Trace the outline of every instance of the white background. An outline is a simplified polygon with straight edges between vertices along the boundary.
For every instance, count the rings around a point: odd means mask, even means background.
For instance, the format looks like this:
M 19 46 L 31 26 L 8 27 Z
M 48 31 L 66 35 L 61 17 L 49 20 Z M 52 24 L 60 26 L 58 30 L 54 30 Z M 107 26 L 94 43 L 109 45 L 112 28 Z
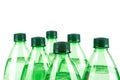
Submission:
M 66 40 L 66 37 L 68 33 L 77 33 L 81 34 L 81 45 L 88 59 L 90 59 L 89 58 L 93 51 L 93 38 L 96 37 L 108 37 L 110 40 L 110 48 L 109 50 L 120 72 L 120 28 L 119 30 L 120 24 L 120 1 L 118 0 L 67 0 L 32 0 L 34 1 L 28 0 L 30 1 L 22 0 L 14 0 L 16 1 L 8 0 L 0 0 L 0 80 L 3 80 L 3 74 L 6 61 L 11 49 L 13 46 L 13 35 L 14 33 L 23 32 L 27 34 L 27 44 L 30 50 L 30 38 L 34 36 L 45 36 L 45 32 L 48 30 L 57 30 L 58 32 L 58 40 L 62 41 Z

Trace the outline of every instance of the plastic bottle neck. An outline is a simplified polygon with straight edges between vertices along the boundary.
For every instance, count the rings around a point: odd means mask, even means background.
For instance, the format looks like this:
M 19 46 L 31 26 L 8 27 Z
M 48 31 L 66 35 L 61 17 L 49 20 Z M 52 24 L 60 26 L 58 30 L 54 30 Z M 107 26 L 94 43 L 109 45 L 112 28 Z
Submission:
M 51 53 L 53 53 L 53 45 L 57 40 L 57 38 L 49 38 L 47 39 L 47 43 L 46 50 L 48 55 Z
M 38 46 L 34 46 L 36 47 L 32 47 L 32 50 L 41 50 L 39 51 L 44 50 L 44 47 Z
M 95 51 L 98 52 L 105 52 L 109 49 L 107 48 L 95 48 Z
M 69 52 L 68 54 L 66 53 L 59 53 L 54 55 L 56 56 L 54 57 L 61 59 L 66 59 L 64 58 L 69 57 Z
M 25 41 L 18 41 L 14 43 L 17 45 L 24 45 L 25 43 Z
M 56 38 L 47 38 L 47 41 L 52 42 L 54 42 L 58 39 Z
M 77 47 L 81 46 L 80 45 L 80 42 L 70 42 L 71 45 Z
M 14 43 L 14 48 L 18 47 L 19 48 L 23 48 L 27 49 L 27 47 L 25 41 L 18 41 Z

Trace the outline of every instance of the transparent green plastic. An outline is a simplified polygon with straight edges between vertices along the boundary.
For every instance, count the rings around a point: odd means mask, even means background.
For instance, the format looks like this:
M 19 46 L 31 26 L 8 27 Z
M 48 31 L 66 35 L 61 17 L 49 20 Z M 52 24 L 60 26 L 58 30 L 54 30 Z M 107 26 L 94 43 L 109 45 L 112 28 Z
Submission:
M 47 58 L 45 54 L 45 50 L 44 47 L 33 47 L 29 57 L 28 58 L 27 62 L 26 63 L 22 72 L 21 80 L 44 80 L 46 75 L 46 73 L 50 65 Z
M 53 53 L 53 44 L 58 40 L 55 38 L 48 38 L 47 40 L 46 51 L 48 56 L 50 60 L 50 62 L 52 62 L 55 56 Z
M 14 47 L 13 47 L 9 56 L 6 63 L 4 74 L 4 80 L 20 80 L 21 75 L 24 65 L 29 53 L 29 51 L 24 41 L 17 41 L 16 43 L 15 41 Z
M 57 54 L 54 55 L 56 55 L 54 60 L 52 64 L 49 69 L 48 74 L 47 72 L 46 79 L 44 80 L 81 80 L 80 76 L 74 64 L 72 63 L 68 54 L 64 53 L 60 54 L 61 53 Z
M 118 71 L 114 62 L 110 54 L 111 53 L 109 53 L 107 48 L 95 48 L 94 52 L 91 57 L 89 61 L 90 65 L 88 66 L 87 67 L 84 74 L 83 80 L 120 80 Z
M 78 42 L 70 42 L 71 50 L 71 52 L 70 57 L 73 62 L 74 63 L 76 67 L 79 72 L 80 76 L 82 77 L 85 69 L 88 63 L 88 62 L 84 53 L 81 47 L 80 48 L 80 43 Z

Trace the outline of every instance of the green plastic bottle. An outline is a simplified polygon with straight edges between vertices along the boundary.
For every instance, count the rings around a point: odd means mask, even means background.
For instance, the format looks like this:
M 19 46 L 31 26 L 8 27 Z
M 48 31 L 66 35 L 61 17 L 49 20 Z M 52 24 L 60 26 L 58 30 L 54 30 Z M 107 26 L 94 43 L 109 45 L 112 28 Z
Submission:
M 54 58 L 53 62 L 50 67 L 47 73 L 46 78 L 45 80 L 81 80 L 80 76 L 75 66 L 71 61 L 69 55 L 70 51 L 70 47 L 69 43 L 65 42 L 57 42 L 55 43 L 54 44 L 54 48 L 55 60 Z
M 26 34 L 24 33 L 17 33 L 15 34 L 14 35 L 14 41 L 15 43 L 7 60 L 4 73 L 4 80 L 20 80 L 21 75 L 23 67 L 24 67 L 24 65 L 29 53 L 29 51 L 27 47 L 25 42 L 26 40 Z
M 45 48 L 45 38 L 43 37 L 34 37 L 31 39 L 31 43 L 32 49 L 29 56 L 27 61 L 26 62 L 26 63 L 22 72 L 21 80 L 44 80 L 44 79 L 46 75 L 47 69 L 48 71 L 49 65 L 48 58 L 46 57 Z
M 79 72 L 80 76 L 82 77 L 85 69 L 88 63 L 88 62 L 84 53 L 80 45 L 80 34 L 74 34 L 76 33 L 72 34 L 68 34 L 67 38 L 68 36 L 68 41 L 70 44 L 71 48 L 71 52 L 70 57 L 73 62 L 74 63 L 76 67 Z
M 115 64 L 108 50 L 109 46 L 109 39 L 107 38 L 100 37 L 98 38 L 94 38 L 94 48 L 95 48 L 93 53 L 89 60 L 90 66 L 87 66 L 87 67 L 84 74 L 83 80 L 120 80 L 119 78 L 119 74 Z
M 46 51 L 48 56 L 50 60 L 50 62 L 52 62 L 54 57 L 56 56 L 53 54 L 53 45 L 57 40 L 57 31 L 49 30 L 51 31 L 47 31 L 46 34 L 47 42 L 46 47 Z

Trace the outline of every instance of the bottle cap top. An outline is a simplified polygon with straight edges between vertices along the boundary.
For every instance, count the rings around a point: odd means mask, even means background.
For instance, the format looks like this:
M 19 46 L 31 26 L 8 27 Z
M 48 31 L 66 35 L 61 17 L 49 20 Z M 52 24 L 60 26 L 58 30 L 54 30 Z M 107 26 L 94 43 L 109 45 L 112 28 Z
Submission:
M 46 38 L 57 38 L 57 31 L 50 30 L 52 31 L 47 31 L 46 34 Z
M 39 46 L 44 47 L 45 45 L 45 38 L 43 37 L 34 37 L 32 38 L 31 39 L 31 46 L 34 47 Z
M 55 43 L 54 44 L 54 50 L 53 50 L 55 54 L 60 53 L 70 53 L 70 44 L 67 42 L 57 42 Z
M 68 42 L 80 42 L 80 34 L 68 34 L 67 39 L 68 37 Z
M 100 37 L 98 38 L 94 38 L 94 48 L 99 48 L 97 47 L 101 48 L 99 47 L 104 48 L 109 48 L 109 39 L 108 38 Z
M 14 39 L 15 43 L 17 41 L 26 41 L 26 34 L 24 33 L 15 33 L 14 35 Z

